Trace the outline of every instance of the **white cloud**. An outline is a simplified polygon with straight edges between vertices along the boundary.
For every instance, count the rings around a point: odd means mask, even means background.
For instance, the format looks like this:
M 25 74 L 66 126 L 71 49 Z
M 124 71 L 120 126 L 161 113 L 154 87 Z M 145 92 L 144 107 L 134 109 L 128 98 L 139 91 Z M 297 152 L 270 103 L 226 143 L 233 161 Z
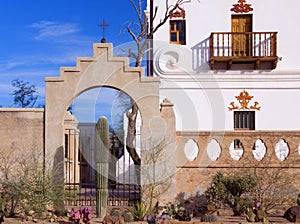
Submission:
M 1 64 L 0 65 L 1 70 L 11 69 L 15 67 L 22 66 L 26 63 L 25 62 L 19 61 L 20 62 L 16 61 L 8 61 L 8 62 Z
M 76 24 L 66 23 L 59 23 L 51 21 L 39 21 L 41 22 L 34 23 L 30 25 L 31 28 L 35 28 L 38 29 L 38 35 L 36 36 L 35 37 L 36 40 L 42 40 L 51 38 L 56 37 L 63 36 L 76 33 L 80 30 Z
M 36 54 L 36 55 L 30 54 L 32 55 L 19 55 L 13 59 L 0 61 L 0 72 L 10 73 L 13 75 L 17 75 L 19 70 L 23 73 L 34 73 L 49 69 L 49 65 L 53 71 L 54 69 L 55 71 L 51 73 L 56 75 L 59 71 L 60 67 L 67 66 L 75 66 L 77 57 L 91 57 L 90 52 L 92 48 L 92 44 L 90 49 L 75 49 L 77 50 L 72 49 L 69 51 L 59 52 L 55 54 L 49 55 Z M 37 68 L 37 66 L 43 66 L 43 68 Z M 54 68 L 56 65 L 56 70 Z M 32 70 L 30 71 L 27 70 Z
M 35 79 L 38 77 L 42 78 L 50 76 L 59 76 L 59 67 L 55 68 L 51 68 L 45 67 L 37 68 L 32 66 L 32 67 L 27 68 L 17 67 L 10 70 L 8 70 L 0 68 L 0 81 L 4 81 L 11 80 L 18 78 L 28 81 L 32 81 L 30 80 Z
M 14 89 L 11 84 L 0 84 L 0 92 L 6 93 L 7 92 L 12 92 Z

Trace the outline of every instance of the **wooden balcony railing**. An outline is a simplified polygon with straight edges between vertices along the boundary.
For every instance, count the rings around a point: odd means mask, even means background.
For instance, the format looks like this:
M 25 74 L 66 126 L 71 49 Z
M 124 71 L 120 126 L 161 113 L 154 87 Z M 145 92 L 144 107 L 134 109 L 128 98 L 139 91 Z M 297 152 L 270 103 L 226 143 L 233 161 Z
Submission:
M 211 69 L 216 69 L 215 65 L 219 65 L 220 69 L 225 64 L 227 69 L 231 69 L 233 64 L 238 65 L 253 64 L 253 69 L 258 69 L 263 67 L 269 69 L 274 69 L 276 66 L 278 58 L 277 55 L 277 32 L 220 32 L 216 33 L 211 33 L 210 38 L 210 63 Z

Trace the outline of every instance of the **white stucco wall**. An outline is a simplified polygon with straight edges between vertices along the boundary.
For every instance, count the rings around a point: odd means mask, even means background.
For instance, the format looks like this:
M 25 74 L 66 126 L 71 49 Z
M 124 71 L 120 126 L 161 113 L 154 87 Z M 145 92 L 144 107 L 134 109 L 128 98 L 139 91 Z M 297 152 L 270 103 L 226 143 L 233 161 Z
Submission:
M 280 59 L 275 70 L 264 70 L 211 70 L 208 63 L 209 57 L 209 37 L 212 32 L 231 32 L 231 15 L 235 13 L 229 10 L 239 1 L 235 0 L 203 0 L 197 1 L 192 0 L 182 6 L 186 13 L 187 44 L 183 46 L 168 43 L 169 39 L 169 21 L 154 35 L 154 70 L 156 75 L 161 77 L 160 92 L 160 98 L 169 98 L 174 104 L 176 116 L 176 130 L 233 130 L 233 112 L 228 110 L 229 105 L 241 91 L 246 90 L 254 97 L 252 101 L 258 101 L 262 110 L 256 112 L 256 130 L 299 130 L 300 124 L 299 112 L 300 108 L 299 98 L 300 94 L 300 64 L 298 60 L 298 53 L 300 49 L 298 42 L 300 30 L 295 27 L 300 27 L 300 15 L 297 11 L 300 7 L 300 2 L 295 0 L 287 2 L 276 0 L 247 0 L 246 3 L 252 4 L 253 26 L 253 32 L 277 32 L 277 55 Z M 159 7 L 156 23 L 164 11 L 165 1 L 154 1 Z
M 298 11 L 300 7 L 300 2 L 296 0 L 289 0 L 289 2 L 278 0 L 262 0 L 258 1 L 252 0 L 247 0 L 246 3 L 251 4 L 253 9 L 253 11 L 249 13 L 253 15 L 253 32 L 264 32 L 271 31 L 278 32 L 277 47 L 278 56 L 282 57 L 282 61 L 279 62 L 276 70 L 285 69 L 300 69 L 297 58 L 300 47 L 298 43 L 300 32 L 297 28 L 300 27 L 300 15 Z M 186 13 L 186 17 L 187 41 L 186 48 L 191 49 L 208 38 L 212 32 L 231 32 L 231 15 L 235 13 L 229 10 L 233 7 L 233 4 L 237 4 L 238 0 L 231 0 L 227 1 L 221 0 L 190 0 L 190 2 L 182 5 L 182 7 Z M 155 33 L 154 39 L 161 41 L 169 41 L 169 24 L 168 22 Z M 155 3 L 158 7 L 158 14 L 154 23 L 155 25 L 163 15 L 165 6 L 165 0 L 155 1 Z M 176 0 L 172 0 L 169 2 L 173 2 Z

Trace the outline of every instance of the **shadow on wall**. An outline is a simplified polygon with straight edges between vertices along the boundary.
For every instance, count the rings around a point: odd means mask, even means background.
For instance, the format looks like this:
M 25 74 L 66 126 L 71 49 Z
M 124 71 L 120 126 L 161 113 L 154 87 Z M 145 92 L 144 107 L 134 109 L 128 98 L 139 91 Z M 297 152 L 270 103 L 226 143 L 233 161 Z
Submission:
M 180 206 L 184 207 L 187 210 L 191 212 L 192 212 L 194 217 L 200 217 L 204 214 L 207 209 L 207 207 L 208 203 L 204 194 L 201 194 L 197 193 L 196 195 L 192 196 L 186 197 L 186 193 L 182 192 L 176 196 L 176 201 L 177 199 L 180 203 Z
M 61 146 L 56 150 L 55 154 L 54 159 L 52 166 L 54 182 L 58 184 L 63 184 L 64 182 L 64 148 L 65 147 Z M 50 161 L 45 161 L 48 162 Z
M 192 60 L 192 67 L 194 71 L 199 72 L 207 72 L 211 69 L 210 68 L 209 64 L 210 54 L 209 37 L 208 37 L 191 48 L 193 57 Z

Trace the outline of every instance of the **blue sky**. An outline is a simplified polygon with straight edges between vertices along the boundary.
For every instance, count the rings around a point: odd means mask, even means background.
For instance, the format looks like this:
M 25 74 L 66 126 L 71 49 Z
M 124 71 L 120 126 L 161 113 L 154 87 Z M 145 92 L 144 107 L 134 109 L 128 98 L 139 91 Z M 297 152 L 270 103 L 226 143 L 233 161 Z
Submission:
M 125 23 L 135 19 L 135 13 L 129 1 L 130 0 L 115 0 L 111 1 L 97 0 L 9 0 L 7 1 L 1 1 L 0 16 L 0 25 L 1 29 L 0 42 L 0 104 L 4 107 L 13 107 L 13 98 L 10 94 L 13 90 L 11 85 L 11 81 L 18 78 L 29 82 L 37 87 L 41 103 L 43 102 L 44 94 L 44 77 L 51 76 L 59 76 L 59 67 L 68 66 L 75 66 L 76 57 L 85 57 L 92 56 L 92 44 L 100 41 L 102 37 L 102 31 L 98 24 L 104 19 L 110 25 L 105 32 L 105 36 L 108 42 L 112 42 L 116 46 L 132 40 L 125 30 Z M 104 92 L 102 98 L 107 98 Z

